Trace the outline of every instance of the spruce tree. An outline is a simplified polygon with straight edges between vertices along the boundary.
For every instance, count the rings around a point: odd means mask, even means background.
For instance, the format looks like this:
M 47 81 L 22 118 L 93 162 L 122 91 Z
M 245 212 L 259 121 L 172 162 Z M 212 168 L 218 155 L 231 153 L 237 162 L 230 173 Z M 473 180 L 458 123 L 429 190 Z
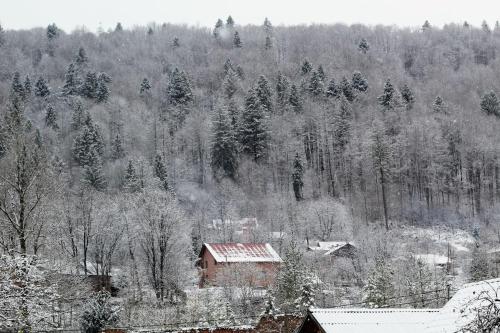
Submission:
M 120 159 L 124 157 L 125 156 L 125 152 L 123 147 L 121 135 L 117 134 L 111 144 L 111 158 L 114 160 Z
M 296 200 L 299 201 L 303 199 L 303 194 L 302 190 L 304 185 L 303 182 L 304 168 L 298 153 L 296 153 L 293 164 L 292 181 L 293 188 Z
M 220 31 L 223 27 L 224 24 L 222 20 L 219 18 L 216 23 L 213 31 L 213 35 L 217 40 L 220 36 Z
M 488 24 L 485 20 L 483 20 L 481 26 L 482 30 L 487 34 L 491 34 L 491 30 Z
M 498 99 L 496 94 L 492 91 L 482 96 L 480 104 L 480 109 L 488 115 L 494 115 L 498 117 L 500 117 L 500 103 Z
M 154 33 L 154 31 L 152 27 L 148 27 L 147 34 L 148 36 L 152 36 Z
M 160 180 L 162 188 L 166 191 L 168 191 L 170 187 L 169 186 L 168 180 L 167 169 L 164 163 L 163 163 L 161 155 L 157 154 L 154 161 L 154 173 L 156 177 Z
M 46 35 L 48 40 L 51 41 L 55 40 L 59 35 L 59 30 L 55 23 L 49 24 L 46 30 Z
M 80 321 L 82 332 L 87 333 L 98 333 L 105 327 L 111 326 L 118 321 L 118 317 L 117 312 L 113 308 L 110 300 L 111 296 L 109 292 L 105 291 L 100 291 L 94 294 L 83 306 Z
M 470 282 L 477 282 L 486 280 L 491 278 L 488 255 L 481 248 L 475 247 L 472 252 L 472 259 L 471 264 L 469 268 L 469 276 Z
M 78 68 L 83 68 L 88 62 L 88 57 L 87 57 L 85 49 L 82 47 L 80 47 L 77 54 L 75 58 L 75 63 Z
M 24 98 L 26 99 L 30 97 L 32 90 L 32 86 L 31 81 L 28 75 L 25 77 L 24 86 Z
M 80 130 L 84 123 L 85 119 L 85 115 L 83 110 L 83 106 L 81 102 L 77 101 L 73 106 L 73 110 L 71 126 L 73 130 Z
M 430 29 L 431 27 L 431 25 L 429 21 L 427 19 L 422 26 L 422 30 L 425 31 Z
M 229 71 L 230 70 L 234 71 L 234 68 L 231 60 L 228 57 L 225 62 L 223 67 L 224 69 L 224 74 L 227 75 Z
M 50 95 L 50 91 L 48 86 L 43 77 L 39 77 L 39 78 L 35 84 L 35 88 L 34 92 L 35 96 L 39 97 L 44 98 Z
M 0 47 L 2 47 L 5 43 L 5 32 L 2 26 L 0 24 Z
M 315 97 L 322 96 L 324 93 L 324 86 L 323 81 L 317 71 L 313 71 L 310 80 L 308 90 L 311 95 Z
M 240 128 L 239 129 L 239 139 L 243 153 L 253 158 L 254 161 L 259 162 L 264 161 L 267 156 L 268 143 L 269 137 L 265 116 L 263 108 L 260 104 L 259 97 L 257 96 L 256 89 L 252 88 L 248 93 L 245 102 L 245 107 L 242 115 Z
M 300 297 L 302 284 L 303 286 L 305 272 L 302 255 L 297 245 L 293 242 L 291 242 L 285 251 L 285 256 L 277 277 L 277 297 L 284 311 L 290 310 L 295 308 L 295 302 L 298 297 Z
M 79 133 L 75 138 L 72 151 L 74 160 L 81 166 L 86 166 L 92 163 L 92 155 L 94 151 L 99 155 L 102 156 L 104 152 L 104 145 L 103 140 L 100 134 L 97 126 L 93 124 L 91 117 L 87 115 L 82 128 Z
M 229 15 L 226 21 L 226 26 L 229 28 L 233 28 L 235 24 L 234 20 L 233 20 L 232 16 Z
M 267 50 L 272 49 L 273 45 L 272 40 L 270 36 L 266 36 L 265 39 L 265 47 L 264 45 L 265 50 Z
M 264 30 L 267 36 L 271 36 L 273 32 L 273 27 L 269 19 L 266 17 L 263 24 Z
M 395 91 L 395 90 L 392 84 L 389 79 L 388 79 L 385 84 L 383 94 L 378 97 L 379 104 L 386 110 L 394 108 L 393 107 L 393 99 Z
M 364 38 L 362 38 L 358 46 L 359 51 L 364 54 L 366 54 L 368 52 L 370 48 L 368 43 L 366 39 Z
M 230 68 L 229 69 L 224 79 L 223 86 L 224 96 L 230 100 L 237 91 L 238 87 L 238 78 L 236 73 Z
M 446 113 L 445 106 L 445 104 L 443 100 L 440 96 L 437 96 L 433 103 L 432 108 L 435 113 Z
M 413 107 L 415 100 L 413 93 L 406 83 L 401 89 L 401 96 L 403 103 L 405 106 L 407 110 L 411 110 Z
M 317 71 L 318 74 L 321 81 L 324 83 L 324 82 L 326 79 L 326 74 L 324 70 L 322 65 L 319 65 Z
M 309 310 L 310 308 L 315 306 L 316 291 L 316 287 L 313 281 L 313 277 L 308 274 L 304 274 L 303 282 L 300 289 L 300 293 L 299 297 L 295 301 L 295 306 L 298 311 L 303 313 Z
M 353 73 L 352 80 L 352 87 L 356 90 L 360 92 L 366 92 L 368 89 L 368 84 L 366 80 L 360 72 L 357 71 Z
M 167 94 L 169 103 L 174 106 L 179 105 L 185 105 L 192 101 L 193 98 L 190 84 L 187 78 L 185 73 L 177 68 L 175 68 L 171 75 L 169 84 L 167 88 Z
M 98 85 L 99 85 L 97 77 L 97 74 L 94 72 L 88 72 L 86 75 L 85 79 L 82 86 L 81 87 L 81 95 L 89 99 L 95 99 L 97 94 Z
M 365 295 L 364 302 L 368 303 L 369 307 L 376 308 L 390 306 L 395 295 L 395 288 L 393 278 L 394 273 L 386 256 L 378 253 L 375 261 L 375 265 L 370 272 L 368 277 L 368 281 L 364 289 Z
M 313 68 L 309 61 L 306 59 L 305 59 L 301 67 L 301 71 L 302 75 L 305 75 L 311 72 Z
M 13 77 L 11 85 L 11 99 L 16 98 L 17 98 L 22 101 L 25 99 L 25 90 L 23 85 L 21 81 L 19 72 L 15 72 L 13 76 Z
M 111 82 L 111 78 L 105 73 L 100 73 L 97 79 L 97 87 L 96 91 L 95 96 L 97 103 L 102 103 L 107 101 L 109 97 L 109 89 L 107 85 Z
M 298 88 L 294 85 L 292 85 L 290 90 L 289 103 L 295 113 L 301 113 L 302 111 L 302 102 L 300 96 L 300 94 Z
M 136 171 L 131 160 L 129 160 L 126 171 L 125 170 L 125 175 L 123 183 L 123 188 L 128 192 L 133 193 L 139 191 L 141 187 L 140 185 L 140 181 L 136 173 Z
M 338 110 L 334 113 L 333 120 L 333 136 L 334 140 L 333 145 L 334 149 L 337 154 L 343 154 L 349 142 L 350 138 L 350 134 L 352 115 L 352 111 L 350 106 L 346 98 L 342 96 L 339 102 Z
M 119 22 L 118 22 L 115 27 L 115 30 L 113 31 L 117 32 L 121 32 L 123 31 L 123 27 L 121 23 Z
M 74 63 L 70 63 L 66 72 L 65 77 L 65 83 L 62 91 L 64 95 L 78 95 L 80 92 L 81 81 L 79 77 L 78 71 Z
M 151 90 L 151 85 L 148 79 L 146 78 L 144 78 L 141 83 L 140 87 L 140 91 L 139 92 L 141 96 L 143 96 L 147 94 L 149 94 L 150 88 Z
M 103 190 L 107 187 L 107 182 L 103 173 L 102 168 L 102 161 L 100 156 L 96 148 L 92 147 L 89 152 L 88 159 L 88 163 L 83 166 L 83 171 L 82 182 L 98 190 Z
M 234 32 L 233 43 L 234 47 L 239 48 L 243 47 L 242 46 L 242 42 L 239 34 L 238 31 L 236 31 Z
M 243 69 L 239 64 L 236 68 L 236 72 L 238 76 L 241 80 L 244 80 L 245 78 L 245 73 Z
M 352 85 L 351 84 L 347 79 L 345 76 L 344 76 L 341 81 L 339 87 L 346 99 L 350 102 L 351 102 L 354 100 L 355 96 Z
M 288 94 L 289 82 L 286 76 L 285 76 L 280 72 L 279 71 L 278 75 L 276 87 L 277 103 L 280 107 L 285 107 L 288 102 Z
M 180 41 L 178 37 L 174 37 L 172 44 L 173 47 L 176 48 L 180 47 Z
M 231 121 L 227 113 L 224 109 L 219 109 L 214 116 L 212 120 L 212 138 L 211 161 L 211 166 L 215 177 L 217 178 L 221 173 L 225 176 L 234 179 L 236 175 L 238 166 L 237 145 L 236 137 L 233 129 L 231 125 Z
M 49 104 L 46 109 L 45 124 L 46 126 L 51 128 L 54 130 L 58 130 L 59 128 L 58 124 L 57 123 L 57 115 L 53 107 Z
M 272 92 L 269 83 L 267 79 L 264 75 L 261 75 L 258 80 L 257 82 L 256 93 L 259 100 L 259 104 L 263 107 L 264 110 L 270 113 L 271 113 L 273 109 L 272 100 Z
M 331 79 L 329 83 L 326 91 L 326 95 L 327 97 L 340 98 L 341 94 L 342 96 L 342 92 L 341 88 L 337 85 L 334 79 Z

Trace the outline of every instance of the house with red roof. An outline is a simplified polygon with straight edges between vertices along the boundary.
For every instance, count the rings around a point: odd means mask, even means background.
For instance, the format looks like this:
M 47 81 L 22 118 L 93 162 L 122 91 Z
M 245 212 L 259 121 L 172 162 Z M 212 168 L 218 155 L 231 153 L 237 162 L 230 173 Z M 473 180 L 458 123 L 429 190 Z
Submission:
M 252 285 L 259 288 L 267 288 L 273 283 L 282 260 L 269 243 L 204 243 L 200 252 L 198 260 L 198 265 L 200 273 L 200 278 L 199 287 L 216 286 L 220 283 L 222 275 L 229 275 L 232 273 L 243 272 L 245 276 L 240 278 L 233 278 L 227 280 L 231 281 L 238 282 L 243 278 Z

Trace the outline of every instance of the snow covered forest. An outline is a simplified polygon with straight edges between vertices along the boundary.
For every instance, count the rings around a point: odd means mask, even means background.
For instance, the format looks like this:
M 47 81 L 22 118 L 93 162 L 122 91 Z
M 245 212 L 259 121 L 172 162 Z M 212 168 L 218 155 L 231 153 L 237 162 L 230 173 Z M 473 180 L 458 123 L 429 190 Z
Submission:
M 324 307 L 340 305 L 434 307 L 444 304 L 457 285 L 500 275 L 492 254 L 500 253 L 500 23 L 476 27 L 462 22 L 438 28 L 426 21 L 421 28 L 351 25 L 273 26 L 268 18 L 259 26 L 238 24 L 237 18 L 219 19 L 212 29 L 169 24 L 129 27 L 121 25 L 94 33 L 81 29 L 63 31 L 54 24 L 29 30 L 0 30 L 0 327 L 28 331 L 35 328 L 81 327 L 88 332 L 93 309 L 102 307 L 102 323 L 121 326 L 173 325 L 182 326 L 247 323 L 263 312 L 301 312 L 313 303 Z M 271 244 L 284 261 L 274 286 L 264 291 L 245 283 L 247 271 L 234 269 L 215 289 L 198 289 L 197 258 L 203 243 L 250 242 Z M 318 241 L 350 241 L 360 251 L 356 259 L 340 259 L 330 266 L 306 248 Z M 85 276 L 112 277 L 114 293 L 92 293 Z M 257 218 L 258 224 L 247 240 L 229 222 L 245 218 Z

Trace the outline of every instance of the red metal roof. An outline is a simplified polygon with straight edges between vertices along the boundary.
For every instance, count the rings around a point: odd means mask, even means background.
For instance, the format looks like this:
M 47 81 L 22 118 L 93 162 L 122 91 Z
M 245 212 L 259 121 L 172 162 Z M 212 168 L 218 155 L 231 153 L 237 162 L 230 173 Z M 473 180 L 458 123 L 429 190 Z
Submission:
M 205 243 L 204 245 L 213 256 L 217 262 L 281 262 L 282 260 L 270 244 L 266 243 Z

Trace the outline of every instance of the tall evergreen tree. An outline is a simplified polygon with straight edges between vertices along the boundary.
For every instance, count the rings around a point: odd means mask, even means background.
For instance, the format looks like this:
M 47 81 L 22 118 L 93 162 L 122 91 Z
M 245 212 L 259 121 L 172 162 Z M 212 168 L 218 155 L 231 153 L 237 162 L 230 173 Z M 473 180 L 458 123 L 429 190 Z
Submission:
M 259 97 L 257 96 L 256 89 L 252 88 L 248 93 L 245 102 L 245 108 L 242 115 L 241 124 L 239 130 L 239 139 L 243 153 L 253 158 L 254 161 L 259 162 L 264 161 L 267 156 L 268 143 L 269 137 L 265 116 L 263 108 L 260 104 Z
M 266 36 L 265 39 L 265 44 L 264 46 L 265 50 L 269 50 L 272 49 L 273 45 L 272 40 L 270 36 Z
M 121 23 L 119 22 L 118 22 L 115 27 L 115 30 L 113 31 L 117 32 L 121 32 L 123 31 L 123 27 Z
M 85 116 L 82 103 L 78 100 L 73 106 L 73 110 L 71 126 L 73 130 L 80 130 L 83 125 L 85 121 Z
M 303 182 L 304 168 L 298 153 L 296 153 L 293 164 L 292 181 L 293 188 L 296 200 L 299 201 L 303 199 Z
M 78 68 L 83 68 L 88 62 L 88 57 L 87 57 L 85 49 L 82 47 L 80 47 L 77 54 L 75 58 L 75 63 Z
M 363 37 L 358 45 L 358 48 L 361 53 L 366 54 L 369 50 L 370 48 L 368 43 L 366 39 L 364 38 Z
M 445 106 L 445 104 L 443 100 L 440 96 L 437 96 L 433 103 L 432 107 L 434 112 L 437 113 L 446 113 Z
M 350 102 L 351 102 L 354 100 L 355 96 L 352 85 L 351 84 L 347 79 L 345 76 L 344 76 L 341 81 L 339 87 L 346 99 Z
M 105 73 L 100 73 L 97 79 L 96 100 L 98 103 L 102 103 L 107 101 L 109 97 L 109 91 L 108 84 L 111 83 L 111 78 Z
M 174 105 L 185 105 L 192 101 L 193 98 L 190 84 L 185 73 L 177 68 L 175 68 L 171 75 L 169 84 L 167 88 L 167 93 L 169 104 Z
M 138 177 L 134 166 L 131 160 L 129 160 L 126 171 L 125 170 L 125 175 L 123 183 L 123 188 L 128 192 L 133 193 L 139 191 L 141 187 L 139 178 Z
M 227 113 L 224 109 L 219 109 L 212 119 L 212 138 L 211 161 L 211 165 L 215 176 L 218 177 L 222 172 L 224 176 L 234 179 L 235 178 L 238 166 L 237 145 L 236 137 L 233 129 L 231 125 L 231 121 Z
M 62 90 L 64 95 L 77 95 L 80 93 L 81 85 L 81 81 L 79 76 L 78 71 L 74 63 L 70 63 L 66 72 L 65 77 L 65 83 Z
M 99 132 L 98 126 L 93 124 L 92 118 L 88 114 L 85 120 L 82 128 L 79 133 L 76 137 L 74 141 L 73 148 L 73 156 L 76 162 L 81 166 L 86 166 L 91 164 L 94 157 L 92 155 L 94 151 L 101 157 L 104 153 L 104 145 L 102 137 Z
M 229 28 L 233 28 L 235 24 L 235 23 L 231 15 L 229 15 L 226 21 L 226 26 Z
M 326 74 L 322 65 L 319 65 L 317 71 L 319 77 L 322 82 L 324 83 L 326 79 Z
M 301 292 L 301 288 L 304 282 L 305 270 L 302 255 L 297 245 L 293 242 L 291 242 L 285 251 L 285 256 L 277 277 L 277 296 L 282 308 L 289 311 L 296 306 L 295 302 L 300 296 Z
M 146 78 L 144 78 L 141 83 L 139 92 L 141 96 L 148 94 L 149 94 L 150 88 L 151 90 L 151 85 L 148 79 Z
M 17 98 L 21 101 L 25 99 L 25 90 L 20 78 L 20 74 L 19 72 L 15 72 L 13 76 L 13 77 L 11 85 L 11 99 L 16 98 Z
M 306 58 L 302 64 L 301 69 L 302 76 L 303 75 L 305 75 L 311 72 L 313 68 L 310 62 L 309 62 Z
M 300 96 L 299 90 L 293 83 L 290 90 L 289 103 L 292 108 L 294 112 L 298 113 L 302 112 L 302 102 Z
M 174 48 L 179 48 L 180 46 L 180 41 L 178 37 L 174 37 L 172 44 L 173 48 L 176 49 Z
M 85 97 L 89 99 L 95 99 L 96 97 L 99 83 L 97 78 L 97 74 L 94 72 L 87 72 L 85 79 L 82 86 L 81 87 L 81 91 L 80 93 Z
M 368 277 L 368 281 L 364 289 L 365 295 L 364 301 L 372 308 L 386 307 L 392 303 L 395 295 L 395 288 L 393 280 L 394 271 L 392 269 L 386 255 L 378 254 L 375 260 L 375 264 Z
M 231 99 L 238 89 L 238 78 L 236 73 L 230 68 L 229 69 L 224 79 L 223 84 L 223 88 L 224 94 L 226 98 Z
M 241 48 L 243 46 L 242 43 L 240 36 L 237 30 L 236 32 L 235 30 L 233 38 L 233 43 L 234 47 L 239 48 Z
M 35 84 L 35 88 L 34 92 L 35 96 L 44 98 L 50 95 L 50 91 L 48 86 L 43 77 L 39 77 L 39 78 Z
M 280 107 L 285 107 L 288 101 L 288 94 L 289 82 L 286 76 L 285 76 L 280 72 L 279 71 L 278 75 L 276 87 L 277 103 Z
M 333 145 L 336 153 L 341 155 L 345 151 L 350 139 L 350 134 L 352 115 L 352 111 L 348 102 L 346 98 L 342 96 L 339 102 L 338 111 L 334 113 L 333 122 L 333 136 L 334 140 Z
M 407 110 L 411 110 L 413 107 L 415 100 L 413 93 L 407 84 L 405 84 L 401 89 L 401 96 L 403 103 L 405 106 Z
M 5 43 L 5 32 L 2 26 L 0 24 L 0 47 L 2 47 Z
M 342 91 L 341 89 L 336 83 L 334 79 L 331 79 L 328 85 L 326 92 L 326 96 L 329 97 L 340 98 L 341 94 L 342 96 Z
M 114 160 L 120 159 L 124 157 L 125 157 L 125 153 L 122 142 L 122 137 L 118 134 L 117 134 L 111 144 L 111 158 Z
M 273 109 L 272 98 L 272 92 L 269 83 L 267 79 L 264 75 L 261 75 L 258 80 L 255 92 L 256 91 L 257 96 L 259 100 L 259 104 L 263 107 L 265 111 L 271 113 Z
M 386 110 L 394 108 L 393 107 L 393 99 L 395 91 L 395 90 L 392 84 L 389 79 L 388 79 L 385 84 L 383 94 L 378 97 L 379 104 Z
M 26 75 L 24 83 L 24 98 L 26 99 L 30 97 L 32 90 L 32 86 L 31 81 L 28 75 Z
M 273 28 L 272 24 L 268 18 L 266 17 L 263 24 L 264 30 L 267 36 L 271 36 L 273 33 Z
M 155 158 L 154 165 L 154 173 L 156 177 L 160 180 L 162 188 L 166 191 L 169 191 L 170 187 L 169 186 L 167 169 L 162 159 L 161 155 L 157 154 Z
M 45 122 L 46 126 L 51 128 L 54 130 L 58 130 L 59 128 L 58 124 L 57 123 L 57 115 L 53 107 L 49 104 L 47 107 L 46 111 Z
M 59 36 L 59 28 L 55 25 L 57 24 L 53 23 L 47 26 L 46 33 L 47 38 L 49 41 L 53 41 L 55 39 Z
M 223 27 L 224 24 L 222 20 L 219 18 L 216 23 L 213 31 L 213 35 L 216 39 L 220 38 L 220 31 Z
M 154 33 L 154 31 L 152 27 L 148 27 L 147 31 L 147 35 L 150 36 L 152 36 Z
M 496 94 L 492 91 L 482 96 L 480 104 L 481 110 L 487 114 L 488 115 L 495 115 L 500 118 L 500 103 L 498 99 Z
M 324 86 L 323 81 L 317 71 L 313 71 L 310 80 L 308 89 L 310 94 L 315 97 L 322 96 L 324 93 Z
M 100 156 L 96 149 L 92 148 L 89 152 L 88 159 L 88 164 L 84 165 L 83 168 L 82 183 L 86 184 L 98 190 L 104 190 L 107 186 L 107 182 L 103 173 L 102 168 L 102 161 Z
M 356 90 L 360 92 L 366 92 L 368 89 L 368 84 L 366 80 L 362 74 L 358 71 L 357 71 L 353 73 L 352 80 L 352 87 Z

